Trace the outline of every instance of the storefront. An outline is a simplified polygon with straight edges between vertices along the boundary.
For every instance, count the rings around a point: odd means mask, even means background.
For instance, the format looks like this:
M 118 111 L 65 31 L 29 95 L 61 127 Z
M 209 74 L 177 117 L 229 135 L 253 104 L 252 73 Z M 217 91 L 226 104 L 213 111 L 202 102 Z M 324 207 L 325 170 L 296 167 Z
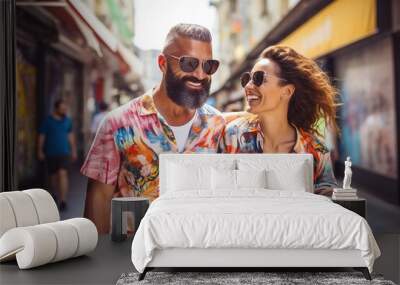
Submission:
M 0 191 L 11 191 L 27 187 L 43 186 L 43 169 L 39 167 L 36 156 L 38 128 L 43 118 L 51 113 L 54 101 L 60 97 L 68 101 L 78 144 L 79 154 L 83 157 L 91 142 L 90 125 L 93 114 L 96 110 L 96 102 L 113 100 L 115 93 L 134 97 L 142 94 L 143 90 L 139 75 L 141 66 L 130 45 L 131 41 L 121 41 L 97 17 L 95 7 L 98 3 L 76 0 L 44 1 L 0 0 L 0 64 L 4 72 L 0 72 L 0 161 Z M 121 11 L 116 11 L 117 6 L 111 0 L 113 19 L 118 18 Z M 118 29 L 124 28 L 125 23 L 119 22 Z M 123 36 L 132 36 L 122 30 Z M 91 3 L 96 5 L 86 5 Z
M 92 136 L 90 129 L 91 121 L 96 109 L 96 105 L 103 101 L 111 103 L 113 98 L 113 92 L 122 88 L 129 90 L 130 78 L 138 79 L 133 67 L 138 65 L 135 57 L 129 49 L 123 46 L 115 36 L 104 25 L 83 2 L 74 0 L 56 2 L 36 1 L 29 2 L 23 1 L 16 1 L 15 33 L 16 37 L 15 51 L 16 55 L 15 148 L 15 161 L 24 163 L 16 163 L 14 169 L 14 178 L 18 188 L 39 187 L 46 185 L 46 177 L 45 164 L 37 160 L 38 129 L 43 120 L 52 113 L 55 101 L 62 98 L 67 102 L 77 144 L 78 155 L 82 160 L 90 146 Z M 119 80 L 115 80 L 116 74 L 120 75 Z
M 339 111 L 342 134 L 339 144 L 340 160 L 344 161 L 347 155 L 351 156 L 354 165 L 364 170 L 391 180 L 398 180 L 398 146 L 396 122 L 396 105 L 394 63 L 393 42 L 392 37 L 388 36 L 376 40 L 372 40 L 357 49 L 350 49 L 335 57 L 335 74 L 341 81 L 337 83 L 340 88 L 343 105 Z
M 16 163 L 16 176 L 18 187 L 23 188 L 43 185 L 46 176 L 43 163 L 37 160 L 37 150 L 38 130 L 41 123 L 53 110 L 54 101 L 63 98 L 68 103 L 70 111 L 69 115 L 72 119 L 76 136 L 81 137 L 78 126 L 82 125 L 83 94 L 82 81 L 82 75 L 83 63 L 73 58 L 54 46 L 58 41 L 60 34 L 54 22 L 42 15 L 38 9 L 28 9 L 24 7 L 17 6 L 16 13 L 17 18 L 16 25 L 16 140 L 15 161 L 24 163 Z M 81 143 L 80 139 L 76 140 Z

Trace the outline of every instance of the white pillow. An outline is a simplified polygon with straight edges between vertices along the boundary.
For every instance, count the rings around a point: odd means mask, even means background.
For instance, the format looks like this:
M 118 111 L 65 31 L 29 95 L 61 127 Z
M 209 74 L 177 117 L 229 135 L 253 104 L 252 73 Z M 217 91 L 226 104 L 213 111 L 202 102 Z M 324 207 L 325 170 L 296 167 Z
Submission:
M 298 163 L 292 165 L 292 167 L 283 170 L 277 169 L 270 169 L 266 170 L 266 174 L 267 186 L 268 189 L 277 190 L 300 191 L 306 192 L 308 188 L 308 181 L 306 177 L 306 167 L 305 163 Z
M 168 164 L 169 169 L 168 170 L 169 175 L 168 180 L 168 191 L 183 191 L 191 189 L 211 189 L 211 167 L 199 166 L 190 165 L 190 166 L 180 164 L 172 163 L 172 162 Z
M 266 170 L 236 170 L 237 183 L 237 187 L 240 188 L 267 188 L 267 183 Z
M 267 188 L 266 177 L 266 170 L 238 170 L 220 169 L 212 168 L 212 189 L 215 190 L 221 189 L 226 190 L 236 190 L 242 188 Z
M 215 190 L 221 189 L 228 190 L 232 191 L 237 189 L 237 185 L 236 170 L 226 169 L 218 169 L 213 167 L 211 171 L 212 175 L 211 179 L 212 183 L 212 189 Z

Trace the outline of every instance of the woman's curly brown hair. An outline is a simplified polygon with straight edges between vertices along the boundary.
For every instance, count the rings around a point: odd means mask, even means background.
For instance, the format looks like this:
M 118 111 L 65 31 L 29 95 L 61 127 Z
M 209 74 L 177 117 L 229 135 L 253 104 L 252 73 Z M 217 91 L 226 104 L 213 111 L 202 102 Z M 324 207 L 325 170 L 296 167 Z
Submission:
M 337 89 L 333 86 L 327 74 L 321 70 L 315 61 L 300 54 L 290 47 L 277 45 L 266 48 L 262 53 L 260 58 L 268 58 L 280 67 L 276 74 L 286 80 L 281 80 L 280 85 L 293 84 L 295 87 L 295 91 L 289 103 L 288 116 L 288 121 L 300 129 L 304 131 L 319 135 L 324 135 L 319 133 L 316 124 L 321 117 L 325 119 L 326 125 L 330 125 L 335 131 L 339 131 L 336 122 L 336 98 L 338 95 Z

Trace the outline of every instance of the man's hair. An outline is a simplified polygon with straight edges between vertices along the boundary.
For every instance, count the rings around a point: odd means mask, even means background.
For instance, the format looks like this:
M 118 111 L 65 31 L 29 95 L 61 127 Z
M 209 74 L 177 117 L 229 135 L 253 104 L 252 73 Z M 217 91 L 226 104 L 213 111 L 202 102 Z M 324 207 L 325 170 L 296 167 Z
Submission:
M 57 99 L 54 103 L 54 108 L 57 109 L 58 109 L 61 104 L 65 103 L 65 100 L 61 98 L 59 99 Z
M 164 50 L 178 37 L 183 37 L 204 42 L 211 43 L 212 39 L 210 31 L 205 27 L 200 25 L 194 24 L 187 24 L 181 23 L 172 27 L 168 33 L 166 37 L 165 46 L 164 45 Z

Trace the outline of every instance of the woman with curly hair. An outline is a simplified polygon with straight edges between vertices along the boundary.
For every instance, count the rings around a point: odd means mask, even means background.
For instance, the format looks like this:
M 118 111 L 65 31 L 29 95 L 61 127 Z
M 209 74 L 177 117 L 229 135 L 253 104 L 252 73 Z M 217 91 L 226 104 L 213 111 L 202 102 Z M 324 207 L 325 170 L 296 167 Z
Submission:
M 245 95 L 248 105 L 246 115 L 238 117 L 227 124 L 224 136 L 220 145 L 220 152 L 231 153 L 311 153 L 314 158 L 314 193 L 326 195 L 331 195 L 333 187 L 337 186 L 336 180 L 333 173 L 329 151 L 321 139 L 322 135 L 316 125 L 322 118 L 329 125 L 338 130 L 335 119 L 336 113 L 336 101 L 337 92 L 330 82 L 329 78 L 318 66 L 313 60 L 301 55 L 291 48 L 283 46 L 272 46 L 264 50 L 251 71 L 243 74 L 241 78 L 241 84 L 245 90 Z

